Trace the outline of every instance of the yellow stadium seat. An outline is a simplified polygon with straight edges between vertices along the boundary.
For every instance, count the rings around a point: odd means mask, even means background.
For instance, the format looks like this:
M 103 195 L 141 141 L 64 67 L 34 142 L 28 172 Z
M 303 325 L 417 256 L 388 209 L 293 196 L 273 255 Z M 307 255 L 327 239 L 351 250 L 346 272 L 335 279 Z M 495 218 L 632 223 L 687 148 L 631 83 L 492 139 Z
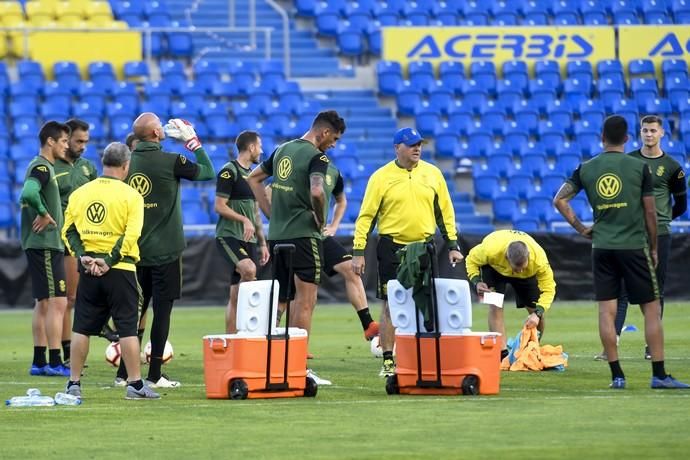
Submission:
M 60 27 L 78 29 L 86 28 L 90 26 L 85 20 L 79 17 L 69 15 L 65 16 L 58 18 L 57 24 Z
M 55 19 L 55 5 L 47 3 L 39 2 L 28 2 L 25 6 L 26 13 L 27 19 L 32 20 L 39 16 L 43 16 Z
M 25 3 L 41 3 L 51 5 L 54 7 L 59 3 L 60 3 L 61 0 L 30 0 Z
M 93 1 L 86 5 L 85 12 L 85 16 L 87 19 L 99 17 L 105 17 L 111 20 L 113 19 L 112 11 L 109 3 L 101 1 Z
M 2 25 L 8 27 L 12 27 L 16 25 L 14 24 L 21 23 L 24 19 L 24 13 L 19 3 L 15 1 L 2 1 L 0 4 L 0 21 Z
M 117 29 L 128 29 L 128 24 L 123 21 L 116 21 L 108 18 L 104 16 L 97 16 L 90 18 L 87 22 L 90 27 L 96 28 Z
M 24 33 L 16 31 L 14 32 L 8 32 L 9 42 L 9 46 L 8 50 L 11 55 L 18 57 L 22 57 L 24 54 Z M 27 23 L 22 22 L 15 25 L 14 27 L 20 27 L 22 28 L 31 26 Z
M 62 2 L 58 4 L 56 11 L 56 16 L 59 18 L 63 18 L 69 16 L 78 18 L 83 19 L 85 18 L 85 6 L 77 3 L 67 2 Z
M 8 43 L 7 35 L 4 33 L 0 33 L 0 58 L 5 58 L 7 55 L 9 50 Z
M 46 16 L 37 16 L 28 21 L 26 25 L 28 27 L 39 27 L 43 28 L 50 27 L 57 27 L 57 24 L 55 20 Z

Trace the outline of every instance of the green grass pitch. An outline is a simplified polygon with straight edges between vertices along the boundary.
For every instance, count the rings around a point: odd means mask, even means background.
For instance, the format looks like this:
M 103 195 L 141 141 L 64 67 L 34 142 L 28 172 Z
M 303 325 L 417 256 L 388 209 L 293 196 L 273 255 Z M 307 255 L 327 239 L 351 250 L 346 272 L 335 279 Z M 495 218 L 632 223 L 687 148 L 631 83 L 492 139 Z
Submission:
M 161 401 L 125 401 L 123 389 L 111 387 L 115 372 L 104 360 L 105 340 L 94 338 L 83 384 L 84 402 L 80 407 L 0 408 L 0 458 L 115 458 L 302 458 L 576 458 L 681 458 L 687 455 L 690 390 L 649 390 L 650 364 L 643 359 L 642 317 L 637 308 L 631 308 L 627 323 L 638 325 L 639 332 L 625 332 L 621 342 L 622 363 L 629 385 L 625 391 L 608 390 L 610 375 L 607 364 L 591 359 L 601 348 L 598 337 L 594 302 L 557 302 L 548 314 L 548 324 L 543 343 L 563 345 L 570 358 L 567 372 L 502 373 L 499 396 L 388 396 L 378 375 L 380 361 L 372 357 L 352 307 L 343 305 L 317 306 L 310 349 L 317 357 L 308 363 L 320 376 L 333 380 L 334 386 L 320 388 L 316 398 L 235 401 L 206 400 L 203 381 L 202 336 L 223 331 L 223 307 L 174 308 L 171 338 L 176 358 L 163 369 L 184 385 L 176 390 L 163 390 Z M 29 377 L 28 372 L 32 351 L 30 311 L 0 311 L 0 394 L 4 400 L 34 386 L 51 395 L 64 388 L 65 378 Z M 690 349 L 688 345 L 688 303 L 667 303 L 665 321 L 667 370 L 681 380 L 690 381 Z M 516 334 L 524 317 L 514 308 L 505 309 L 509 336 Z M 486 309 L 474 306 L 474 330 L 486 330 Z

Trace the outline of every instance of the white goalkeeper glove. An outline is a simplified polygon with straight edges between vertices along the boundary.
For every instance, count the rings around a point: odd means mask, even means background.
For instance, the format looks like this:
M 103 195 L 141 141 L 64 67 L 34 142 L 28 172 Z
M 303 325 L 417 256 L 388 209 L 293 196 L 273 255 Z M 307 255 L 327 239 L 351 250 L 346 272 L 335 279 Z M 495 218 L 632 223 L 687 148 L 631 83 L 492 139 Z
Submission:
M 181 119 L 170 119 L 164 127 L 166 135 L 172 138 L 184 141 L 187 149 L 193 152 L 202 146 L 201 142 L 198 137 L 192 125 L 188 121 Z

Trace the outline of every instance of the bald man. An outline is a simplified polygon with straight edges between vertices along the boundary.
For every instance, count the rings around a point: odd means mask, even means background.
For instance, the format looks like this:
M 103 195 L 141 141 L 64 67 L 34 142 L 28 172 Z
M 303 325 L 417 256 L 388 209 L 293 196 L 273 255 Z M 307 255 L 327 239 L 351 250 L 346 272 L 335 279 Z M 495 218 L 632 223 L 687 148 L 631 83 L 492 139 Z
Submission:
M 138 141 L 132 154 L 127 183 L 144 197 L 144 223 L 141 236 L 138 241 L 141 258 L 137 266 L 137 278 L 142 288 L 145 306 L 152 299 L 153 319 L 151 329 L 151 358 L 147 381 L 152 388 L 174 388 L 181 385 L 161 373 L 162 358 L 169 331 L 173 301 L 181 296 L 181 254 L 185 246 L 180 198 L 180 180 L 203 181 L 215 179 L 214 169 L 193 128 L 188 122 L 178 119 L 170 120 L 164 129 L 159 118 L 154 113 L 143 113 L 134 121 L 133 132 Z M 183 155 L 163 152 L 160 142 L 166 137 L 166 130 L 172 138 L 183 141 L 187 149 L 195 154 L 197 162 L 192 161 Z M 127 380 L 126 367 L 120 366 L 115 383 L 124 386 Z

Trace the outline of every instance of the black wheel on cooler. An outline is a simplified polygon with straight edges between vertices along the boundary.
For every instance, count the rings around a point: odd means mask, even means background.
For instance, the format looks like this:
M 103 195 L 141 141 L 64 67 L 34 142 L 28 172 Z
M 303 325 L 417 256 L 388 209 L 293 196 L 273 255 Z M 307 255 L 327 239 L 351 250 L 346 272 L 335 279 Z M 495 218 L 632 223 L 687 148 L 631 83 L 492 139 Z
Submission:
M 397 376 L 398 375 L 394 374 L 389 376 L 386 379 L 386 383 L 385 387 L 387 395 L 399 394 L 400 392 Z
M 307 397 L 315 397 L 317 394 L 318 390 L 318 386 L 316 382 L 313 378 L 309 377 L 306 377 L 306 383 L 304 392 L 304 396 Z
M 248 387 L 246 383 L 243 379 L 233 379 L 230 383 L 230 399 L 235 400 L 242 400 L 247 399 L 248 393 Z
M 465 395 L 479 395 L 479 381 L 476 375 L 468 375 L 463 379 L 461 387 L 462 393 Z

